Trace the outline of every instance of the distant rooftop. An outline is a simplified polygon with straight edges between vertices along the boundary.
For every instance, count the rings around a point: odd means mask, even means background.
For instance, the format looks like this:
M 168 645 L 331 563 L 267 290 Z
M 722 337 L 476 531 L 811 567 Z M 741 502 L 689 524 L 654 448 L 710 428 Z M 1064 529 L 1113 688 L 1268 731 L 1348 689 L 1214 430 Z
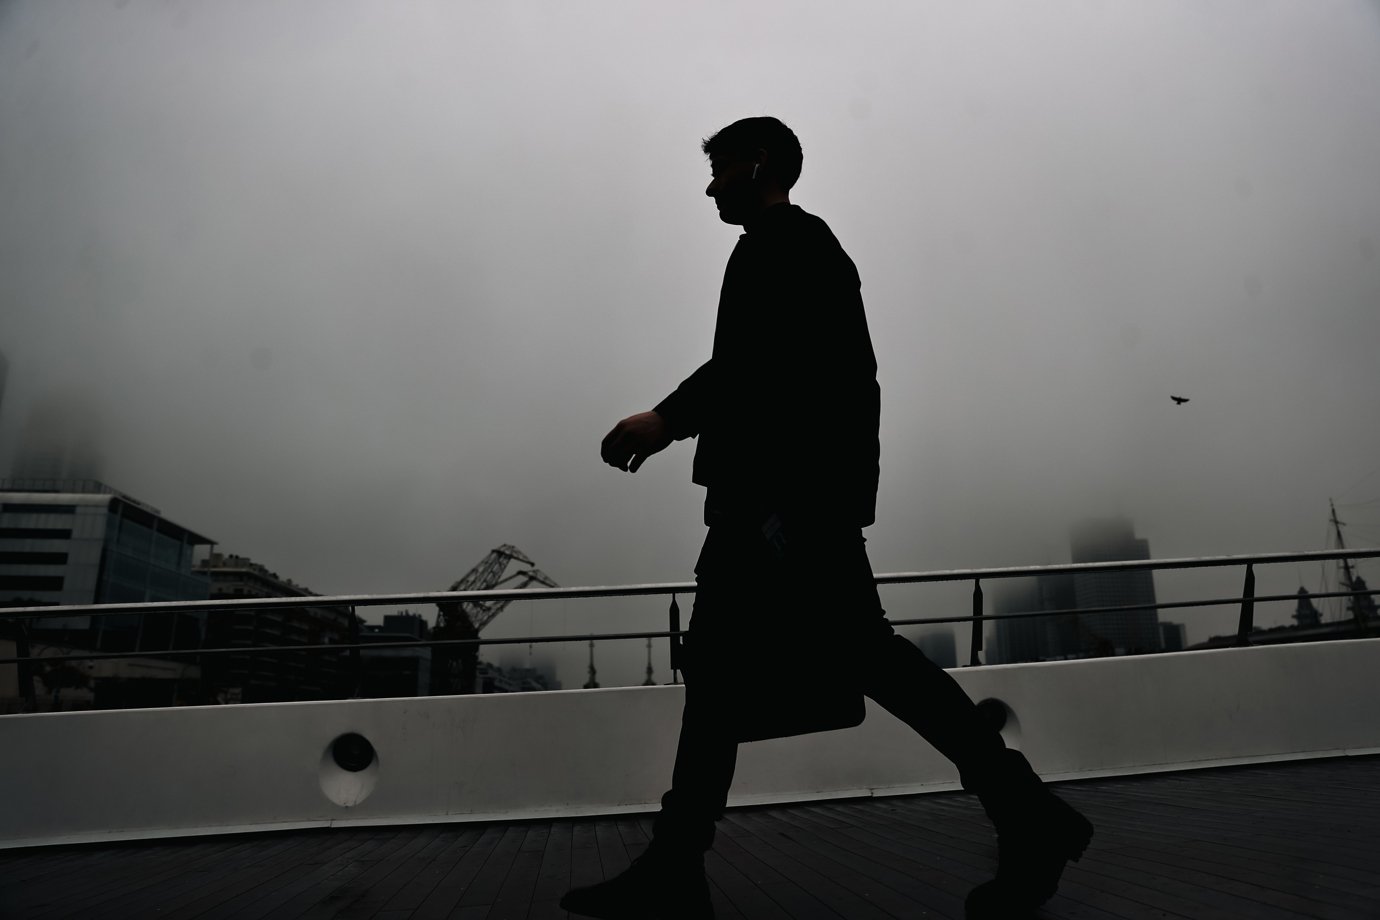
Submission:
M 110 496 L 144 513 L 160 519 L 166 523 L 185 532 L 192 542 L 201 545 L 215 545 L 216 541 L 188 528 L 170 520 L 157 507 L 135 498 L 99 480 L 75 478 L 30 478 L 19 477 L 0 479 L 0 493 L 23 494 L 90 495 Z
M 73 494 L 102 494 L 117 497 L 153 514 L 161 515 L 161 511 L 152 505 L 134 498 L 98 480 L 90 479 L 14 478 L 0 479 L 0 492 L 19 492 Z
M 213 551 L 205 558 L 196 563 L 195 570 L 204 572 L 220 571 L 224 572 L 241 571 L 252 573 L 271 580 L 305 595 L 313 595 L 317 593 L 289 578 L 285 578 L 274 571 L 246 556 L 216 552 Z

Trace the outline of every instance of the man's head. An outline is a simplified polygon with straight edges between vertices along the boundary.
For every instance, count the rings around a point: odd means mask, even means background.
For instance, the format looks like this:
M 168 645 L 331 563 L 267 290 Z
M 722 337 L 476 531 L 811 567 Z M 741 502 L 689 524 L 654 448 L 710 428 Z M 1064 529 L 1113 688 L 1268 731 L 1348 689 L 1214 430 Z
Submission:
M 742 119 L 731 124 L 702 141 L 702 149 L 710 161 L 713 178 L 705 193 L 715 200 L 722 221 L 732 224 L 745 224 L 771 204 L 788 201 L 788 192 L 799 177 L 802 161 L 802 150 L 796 135 L 777 118 L 765 116 Z

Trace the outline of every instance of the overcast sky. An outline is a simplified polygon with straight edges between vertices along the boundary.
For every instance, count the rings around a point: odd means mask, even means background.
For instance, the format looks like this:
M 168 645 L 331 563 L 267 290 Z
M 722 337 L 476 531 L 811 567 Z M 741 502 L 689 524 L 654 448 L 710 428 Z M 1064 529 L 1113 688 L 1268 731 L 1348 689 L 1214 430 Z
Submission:
M 877 572 L 1067 562 L 1069 525 L 1088 516 L 1125 515 L 1158 557 L 1324 549 L 1328 498 L 1337 497 L 1360 545 L 1379 541 L 1380 451 L 1380 6 L 1367 0 L 864 3 L 145 2 L 110 3 L 0 3 L 0 349 L 12 363 L 0 417 L 4 464 L 33 405 L 60 392 L 96 410 L 106 480 L 183 524 L 322 593 L 443 590 L 497 544 L 514 542 L 562 585 L 688 580 L 701 537 L 700 490 L 688 482 L 693 444 L 680 443 L 632 477 L 600 464 L 597 443 L 619 417 L 649 408 L 708 356 L 723 265 L 738 235 L 714 216 L 699 139 L 741 116 L 773 113 L 801 136 L 806 161 L 791 200 L 828 221 L 860 269 L 884 396 L 879 521 L 867 534 Z M 558 630 L 664 624 L 661 605 L 565 607 Z M 962 613 L 961 597 L 888 592 L 894 614 Z M 1230 577 L 1158 578 L 1161 599 L 1240 586 Z M 608 650 L 601 681 L 639 682 L 643 650 Z M 1320 587 L 1319 570 L 1260 572 L 1262 591 Z M 1187 618 L 1191 642 L 1234 627 L 1231 611 Z M 524 605 L 489 627 L 495 635 L 547 629 Z M 566 686 L 583 682 L 583 648 L 555 654 Z

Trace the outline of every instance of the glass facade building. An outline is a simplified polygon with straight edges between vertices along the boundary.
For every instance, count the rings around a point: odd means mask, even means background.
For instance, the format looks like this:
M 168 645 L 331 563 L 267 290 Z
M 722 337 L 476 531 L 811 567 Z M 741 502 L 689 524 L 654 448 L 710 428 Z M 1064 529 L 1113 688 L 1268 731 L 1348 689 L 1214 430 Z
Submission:
M 14 480 L 0 483 L 0 606 L 65 605 L 203 600 L 209 597 L 210 579 L 192 570 L 195 547 L 211 545 L 212 541 L 161 516 L 157 510 L 93 480 Z M 33 637 L 103 651 L 154 651 L 198 647 L 202 639 L 204 614 L 151 613 L 50 618 L 32 622 Z
M 1008 663 L 1158 652 L 1167 648 L 1157 611 L 1153 573 L 1149 571 L 1102 571 L 1071 574 L 1046 574 L 1035 578 L 1009 581 L 998 590 L 994 605 L 997 614 L 1090 610 L 1096 608 L 1117 607 L 1126 609 L 1096 613 L 1070 613 L 1039 617 L 1018 617 L 998 620 L 993 631 L 993 648 L 987 663 Z M 1123 519 L 1099 519 L 1081 523 L 1072 529 L 1071 556 L 1074 563 L 1149 560 L 1148 541 L 1135 537 L 1131 523 Z
M 1076 604 L 1080 608 L 1119 607 L 1127 609 L 1110 612 L 1079 615 L 1084 653 L 1096 656 L 1158 652 L 1163 647 L 1152 572 L 1145 570 L 1078 573 L 1073 580 Z M 1130 521 L 1117 518 L 1084 521 L 1072 529 L 1071 562 L 1084 563 L 1149 560 L 1150 553 L 1147 541 L 1136 537 Z

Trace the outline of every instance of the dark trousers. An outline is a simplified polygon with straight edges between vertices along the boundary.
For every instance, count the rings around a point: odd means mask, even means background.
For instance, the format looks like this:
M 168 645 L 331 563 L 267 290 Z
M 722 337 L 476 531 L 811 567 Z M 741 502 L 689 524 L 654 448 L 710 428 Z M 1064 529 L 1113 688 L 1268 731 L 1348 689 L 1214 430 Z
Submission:
M 722 815 L 735 769 L 738 742 L 727 715 L 751 703 L 755 682 L 766 680 L 835 682 L 855 687 L 911 727 L 958 767 L 965 783 L 992 768 L 1005 748 L 999 733 L 986 722 L 958 683 L 906 639 L 896 634 L 884 616 L 860 531 L 837 528 L 809 529 L 788 523 L 768 540 L 758 525 L 711 527 L 696 568 L 697 594 L 687 638 L 686 698 L 672 782 L 656 821 L 655 838 L 664 844 L 702 851 L 713 842 L 713 822 Z M 792 652 L 796 649 L 827 649 L 827 657 L 802 655 L 807 671 Z

